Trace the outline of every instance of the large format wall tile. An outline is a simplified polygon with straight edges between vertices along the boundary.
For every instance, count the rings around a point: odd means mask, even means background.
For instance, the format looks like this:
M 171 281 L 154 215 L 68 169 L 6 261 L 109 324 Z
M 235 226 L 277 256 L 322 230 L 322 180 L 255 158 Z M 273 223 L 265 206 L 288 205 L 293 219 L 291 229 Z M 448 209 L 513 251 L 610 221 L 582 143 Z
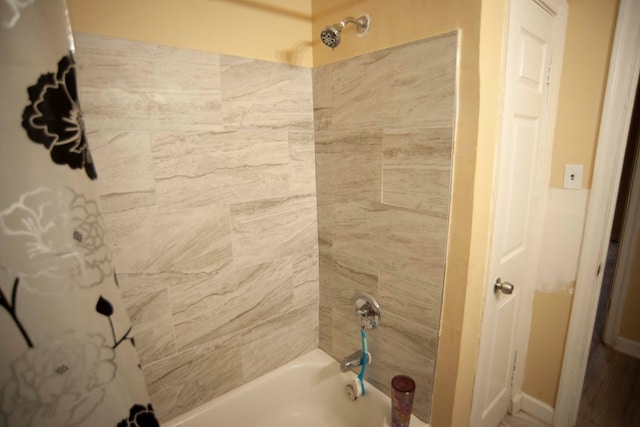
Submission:
M 358 322 L 354 320 L 353 299 L 358 292 L 368 292 L 378 299 L 382 312 L 381 326 L 369 333 L 369 348 L 374 360 L 368 372 L 368 380 L 388 393 L 391 378 L 398 373 L 408 373 L 418 382 L 413 413 L 429 422 L 440 315 L 448 222 L 455 101 L 457 37 L 452 34 L 380 51 L 314 69 L 314 106 L 316 137 L 316 176 L 320 273 L 319 346 L 338 360 L 360 347 Z
M 425 40 L 371 53 L 318 68 L 313 77 L 321 74 L 317 87 L 324 89 L 329 86 L 330 95 L 319 91 L 316 105 L 319 122 L 317 129 L 330 130 L 350 129 L 367 127 L 388 129 L 414 127 L 452 127 L 454 119 L 456 78 L 450 78 L 455 71 L 457 52 L 457 37 L 453 34 Z
M 224 123 L 225 129 L 252 128 L 274 128 L 294 130 L 305 130 L 313 128 L 312 96 L 311 89 L 311 70 L 283 64 L 278 64 L 252 59 L 228 56 L 224 55 L 221 59 L 221 74 Z
M 177 347 L 181 350 L 235 332 L 254 327 L 272 317 L 286 313 L 293 309 L 292 266 L 290 260 L 285 258 L 274 262 L 257 265 L 217 275 L 209 281 L 193 286 L 175 286 L 170 289 L 170 295 Z
M 245 381 L 249 381 L 274 369 L 284 364 L 290 360 L 289 354 L 303 354 L 317 348 L 317 332 L 318 326 L 317 303 L 305 306 L 301 306 L 297 309 L 271 319 L 255 328 L 245 330 L 241 335 L 242 343 L 243 373 Z
M 161 420 L 169 419 L 317 347 L 319 286 L 315 186 L 315 150 L 310 69 L 87 34 L 76 36 L 81 102 L 85 112 L 89 141 L 98 170 L 100 194 L 114 260 L 152 400 Z
M 402 131 L 387 131 L 383 137 L 382 188 L 382 203 L 414 209 L 430 211 L 434 214 L 439 214 L 444 218 L 448 217 L 451 173 L 452 145 L 452 128 L 441 128 L 410 129 Z
M 232 334 L 179 353 L 175 355 L 147 365 L 143 368 L 148 387 L 159 419 L 166 419 L 184 412 L 242 384 L 242 367 L 241 342 L 239 334 Z
M 81 93 L 80 100 L 89 129 L 116 129 L 120 130 L 153 129 L 209 129 L 222 127 L 220 72 L 219 55 L 89 34 L 76 35 L 76 46 L 78 53 L 78 76 Z
M 250 265 L 274 259 L 311 251 L 317 247 L 317 232 L 315 210 L 316 201 L 314 196 L 308 195 L 235 204 L 231 206 L 231 228 L 233 247 L 233 258 L 236 266 Z

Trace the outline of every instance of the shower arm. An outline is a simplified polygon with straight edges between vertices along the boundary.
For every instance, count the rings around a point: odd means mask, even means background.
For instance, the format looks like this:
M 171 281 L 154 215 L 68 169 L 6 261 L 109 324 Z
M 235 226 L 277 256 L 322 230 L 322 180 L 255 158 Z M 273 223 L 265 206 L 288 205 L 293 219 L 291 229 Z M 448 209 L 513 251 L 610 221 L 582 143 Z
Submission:
M 357 26 L 357 33 L 362 33 L 366 31 L 368 27 L 368 17 L 364 15 L 357 19 L 352 17 L 347 17 L 339 22 L 341 32 L 347 24 L 351 23 Z

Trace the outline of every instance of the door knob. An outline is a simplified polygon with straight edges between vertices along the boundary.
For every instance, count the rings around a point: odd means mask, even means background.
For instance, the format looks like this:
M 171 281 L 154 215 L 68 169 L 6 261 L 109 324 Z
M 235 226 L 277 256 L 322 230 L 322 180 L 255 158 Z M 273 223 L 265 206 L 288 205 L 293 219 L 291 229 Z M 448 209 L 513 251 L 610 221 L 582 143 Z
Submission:
M 494 287 L 494 293 L 502 292 L 504 294 L 512 294 L 514 289 L 514 285 L 512 283 L 508 282 L 503 282 L 501 278 L 499 277 L 495 280 Z

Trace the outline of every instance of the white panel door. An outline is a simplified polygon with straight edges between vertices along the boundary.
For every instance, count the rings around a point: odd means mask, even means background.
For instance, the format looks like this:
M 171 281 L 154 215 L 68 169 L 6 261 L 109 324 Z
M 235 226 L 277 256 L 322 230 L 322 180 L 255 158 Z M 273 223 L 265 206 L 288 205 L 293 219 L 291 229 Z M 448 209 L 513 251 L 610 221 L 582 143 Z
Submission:
M 472 412 L 472 426 L 496 427 L 506 413 L 511 395 L 511 387 L 514 365 L 519 304 L 523 294 L 534 286 L 529 260 L 532 256 L 531 231 L 537 199 L 541 152 L 544 136 L 545 114 L 547 110 L 548 72 L 550 66 L 555 17 L 532 0 L 511 0 L 510 5 L 507 43 L 502 137 L 496 159 L 496 184 L 494 196 L 494 212 L 492 245 L 481 338 Z M 512 294 L 494 289 L 494 279 L 499 278 L 514 285 Z

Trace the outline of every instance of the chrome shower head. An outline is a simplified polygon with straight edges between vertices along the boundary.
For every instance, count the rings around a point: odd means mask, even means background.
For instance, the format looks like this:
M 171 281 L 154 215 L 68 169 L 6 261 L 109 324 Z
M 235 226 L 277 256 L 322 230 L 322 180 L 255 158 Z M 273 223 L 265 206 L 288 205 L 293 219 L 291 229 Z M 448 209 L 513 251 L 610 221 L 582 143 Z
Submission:
M 335 24 L 337 25 L 328 26 L 323 29 L 320 36 L 323 43 L 330 48 L 334 49 L 340 44 L 341 38 L 341 31 L 343 27 L 339 24 Z
M 336 24 L 325 27 L 322 31 L 320 35 L 322 42 L 327 46 L 334 49 L 340 44 L 341 38 L 341 32 L 347 24 L 351 23 L 356 25 L 357 29 L 357 33 L 362 34 L 366 32 L 370 25 L 370 20 L 367 15 L 363 15 L 356 19 L 351 17 L 345 18 Z

